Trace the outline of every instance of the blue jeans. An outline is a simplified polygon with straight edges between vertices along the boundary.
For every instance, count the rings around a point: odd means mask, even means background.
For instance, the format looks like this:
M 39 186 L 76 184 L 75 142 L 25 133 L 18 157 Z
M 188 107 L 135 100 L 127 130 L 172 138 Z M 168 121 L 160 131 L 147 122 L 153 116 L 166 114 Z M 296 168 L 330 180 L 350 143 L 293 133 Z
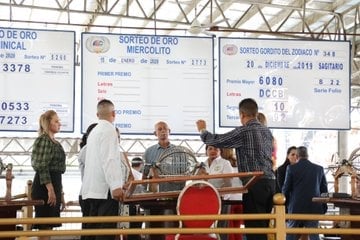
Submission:
M 319 224 L 318 220 L 314 221 L 308 220 L 288 220 L 287 225 L 290 228 L 302 228 L 300 227 L 307 228 L 316 228 L 320 225 Z M 298 240 L 300 236 L 300 234 L 287 234 L 286 239 L 287 240 Z M 319 240 L 319 234 L 312 234 L 310 235 L 309 236 L 310 240 Z

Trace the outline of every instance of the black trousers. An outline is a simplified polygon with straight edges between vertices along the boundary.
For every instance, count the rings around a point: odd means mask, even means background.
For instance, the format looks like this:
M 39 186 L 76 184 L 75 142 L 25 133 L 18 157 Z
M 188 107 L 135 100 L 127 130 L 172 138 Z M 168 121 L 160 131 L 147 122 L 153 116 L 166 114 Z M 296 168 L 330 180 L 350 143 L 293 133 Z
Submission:
M 89 209 L 89 216 L 118 216 L 119 212 L 119 202 L 111 198 L 110 191 L 107 199 L 86 199 L 84 200 L 87 205 L 88 203 Z M 117 223 L 115 222 L 99 222 L 97 223 L 88 223 L 87 226 L 88 229 L 94 229 L 113 228 L 117 228 Z M 116 235 L 97 235 L 93 236 L 85 236 L 85 240 L 114 240 L 116 237 Z
M 275 192 L 275 179 L 261 179 L 248 189 L 248 193 L 243 194 L 243 210 L 245 214 L 260 213 L 271 213 L 273 205 L 273 196 Z M 269 225 L 269 220 L 244 220 L 245 227 L 252 228 L 267 228 Z M 246 240 L 267 240 L 267 234 L 246 234 Z
M 85 217 L 89 216 L 90 212 L 90 208 L 89 203 L 88 201 L 83 200 L 81 195 L 79 195 L 79 204 L 81 208 L 83 218 L 84 217 Z M 88 229 L 91 227 L 87 226 L 90 224 L 89 223 L 82 223 L 82 229 Z M 80 240 L 86 240 L 86 238 L 87 236 L 82 235 L 80 238 Z
M 129 206 L 129 216 L 134 216 L 139 215 L 139 206 L 131 204 Z M 142 222 L 130 222 L 130 226 L 129 224 L 130 229 L 135 228 L 141 228 L 142 224 Z M 127 238 L 127 240 L 141 240 L 141 235 L 128 235 Z

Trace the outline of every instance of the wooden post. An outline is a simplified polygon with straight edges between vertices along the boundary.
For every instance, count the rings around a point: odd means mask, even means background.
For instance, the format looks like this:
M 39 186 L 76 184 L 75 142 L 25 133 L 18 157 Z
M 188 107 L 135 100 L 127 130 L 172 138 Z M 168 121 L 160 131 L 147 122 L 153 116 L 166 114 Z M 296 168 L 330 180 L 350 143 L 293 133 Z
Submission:
M 33 218 L 33 206 L 31 205 L 27 206 L 24 206 L 23 209 L 23 216 L 26 218 Z M 32 200 L 31 194 L 32 184 L 32 180 L 28 180 L 27 182 L 27 186 L 25 187 L 25 191 L 27 198 L 27 200 Z M 24 230 L 31 230 L 32 226 L 30 223 L 28 224 L 24 224 L 23 229 Z
M 6 167 L 6 173 L 5 177 L 6 181 L 6 188 L 5 201 L 11 201 L 11 197 L 12 197 L 11 193 L 12 181 L 13 176 L 12 175 L 12 164 L 8 164 Z
M 286 238 L 286 222 L 285 213 L 286 215 L 285 208 L 285 201 L 286 199 L 284 195 L 280 193 L 278 193 L 273 196 L 274 207 L 275 219 L 275 226 L 277 229 L 277 231 L 275 239 L 278 240 L 285 240 Z

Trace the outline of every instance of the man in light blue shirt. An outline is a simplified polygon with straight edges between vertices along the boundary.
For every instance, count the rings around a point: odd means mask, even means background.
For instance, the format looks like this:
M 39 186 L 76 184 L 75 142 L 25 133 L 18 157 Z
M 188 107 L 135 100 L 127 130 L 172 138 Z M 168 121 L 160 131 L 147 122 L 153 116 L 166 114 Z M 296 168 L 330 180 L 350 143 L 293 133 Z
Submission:
M 161 154 L 167 149 L 175 147 L 175 145 L 170 143 L 169 137 L 170 129 L 166 123 L 162 121 L 158 121 L 155 125 L 154 135 L 158 138 L 158 143 L 146 149 L 143 158 L 147 166 L 152 165 L 157 163 Z M 178 190 L 184 186 L 176 187 L 179 183 L 167 183 L 165 184 L 161 184 L 158 188 L 159 192 L 164 191 Z M 165 210 L 161 208 L 153 208 L 149 210 L 149 215 L 163 215 L 167 212 L 172 214 L 176 213 L 174 209 L 169 209 Z M 163 222 L 150 222 L 150 228 L 164 228 L 166 224 Z M 155 235 L 150 235 L 150 240 L 161 240 L 165 239 L 165 235 Z M 144 177 L 151 177 L 152 171 L 150 171 L 149 167 L 144 167 Z M 158 187 L 153 187 L 152 190 L 156 190 L 154 189 Z M 172 225 L 167 227 L 173 227 Z

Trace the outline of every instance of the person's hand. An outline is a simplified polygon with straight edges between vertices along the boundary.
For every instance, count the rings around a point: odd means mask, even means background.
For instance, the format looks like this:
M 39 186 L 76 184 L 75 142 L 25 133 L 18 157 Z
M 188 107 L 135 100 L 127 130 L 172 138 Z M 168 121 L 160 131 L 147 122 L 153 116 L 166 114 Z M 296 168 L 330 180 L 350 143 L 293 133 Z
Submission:
M 125 183 L 122 188 L 124 189 L 122 190 L 128 190 L 131 182 L 129 181 Z
M 56 196 L 54 191 L 48 191 L 48 199 L 47 204 L 49 204 L 51 206 L 55 206 L 56 204 Z
M 46 187 L 48 191 L 48 197 L 47 204 L 49 204 L 51 206 L 55 206 L 56 204 L 56 196 L 52 183 L 48 183 L 47 182 Z
M 206 124 L 205 120 L 200 119 L 200 121 L 199 119 L 196 123 L 198 132 L 199 131 L 200 133 L 201 130 L 205 130 L 206 128 Z
M 122 202 L 124 199 L 124 193 L 123 188 L 116 188 L 118 189 L 114 189 L 112 192 L 112 198 L 118 201 Z
M 209 175 L 205 168 L 204 167 L 200 167 L 197 172 L 196 175 Z
M 151 167 L 149 173 L 150 176 L 155 179 L 160 178 L 158 169 L 155 167 Z
M 60 211 L 61 211 L 65 210 L 66 206 L 65 199 L 64 198 L 64 194 L 62 191 L 61 196 L 61 206 Z
M 156 179 L 160 178 L 159 171 L 155 166 L 152 166 L 149 171 L 149 178 L 152 179 Z M 158 192 L 159 190 L 159 184 L 157 183 L 149 183 L 149 191 L 152 192 Z

